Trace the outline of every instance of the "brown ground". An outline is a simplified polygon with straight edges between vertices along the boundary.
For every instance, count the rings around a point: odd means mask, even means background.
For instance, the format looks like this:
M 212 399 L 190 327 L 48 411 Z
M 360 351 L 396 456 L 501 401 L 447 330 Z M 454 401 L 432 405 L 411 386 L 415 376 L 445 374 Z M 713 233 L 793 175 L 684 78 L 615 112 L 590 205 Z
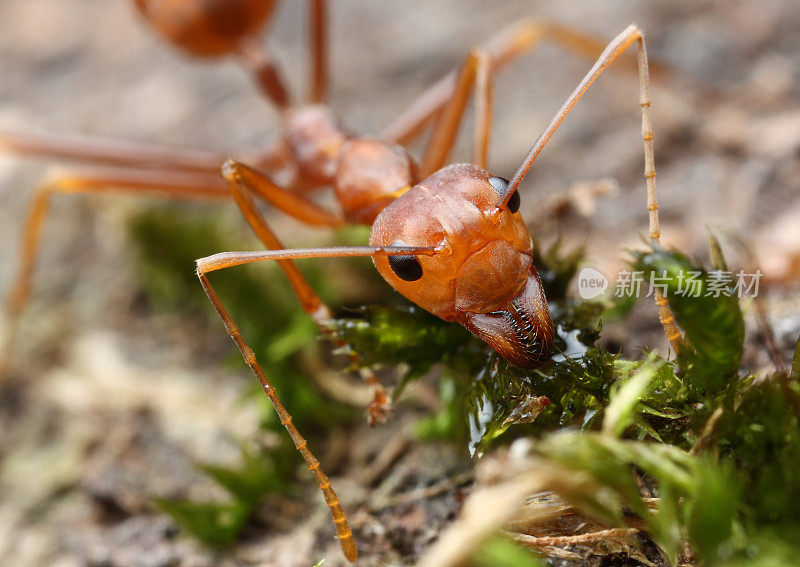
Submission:
M 220 329 L 191 329 L 178 315 L 143 315 L 131 307 L 140 289 L 123 221 L 141 202 L 121 197 L 56 198 L 39 269 L 35 298 L 25 320 L 12 372 L 24 385 L 4 394 L 0 405 L 0 564 L 33 566 L 310 565 L 322 556 L 330 567 L 341 562 L 319 499 L 282 506 L 283 518 L 265 509 L 263 525 L 233 549 L 217 555 L 177 535 L 169 519 L 150 511 L 151 494 L 207 495 L 215 490 L 192 466 L 193 460 L 235 461 L 235 439 L 253 434 L 257 415 L 235 403 L 251 379 L 243 369 L 233 374 L 216 364 L 228 341 Z M 784 260 L 800 256 L 798 184 L 800 177 L 800 11 L 794 1 L 674 2 L 447 1 L 365 2 L 338 0 L 333 9 L 333 106 L 355 131 L 376 132 L 435 79 L 458 64 L 468 48 L 523 15 L 552 18 L 610 38 L 634 20 L 647 32 L 649 54 L 724 94 L 721 98 L 702 98 L 697 88 L 663 83 L 654 85 L 656 152 L 665 241 L 702 256 L 706 226 L 754 240 L 774 282 L 767 300 L 786 354 L 800 330 L 796 275 Z M 185 61 L 150 35 L 126 3 L 97 0 L 0 0 L 0 129 L 83 134 L 238 151 L 265 144 L 276 130 L 276 114 L 254 92 L 245 76 L 231 63 L 208 65 Z M 561 227 L 572 241 L 590 238 L 589 255 L 609 275 L 619 264 L 621 243 L 633 244 L 646 229 L 636 84 L 634 78 L 622 73 L 604 78 L 574 112 L 543 155 L 523 192 L 523 213 L 534 215 L 538 199 L 578 182 L 612 178 L 620 184 L 619 195 L 599 201 L 591 221 L 571 215 Z M 335 480 L 361 538 L 363 565 L 410 565 L 457 509 L 457 490 L 399 504 L 380 500 L 450 478 L 470 468 L 454 447 L 412 443 L 403 456 L 370 484 L 361 471 L 387 439 L 397 438 L 410 424 L 402 409 L 387 426 L 351 433 L 359 442 Z M 508 176 L 588 64 L 549 45 L 515 65 L 498 79 L 492 169 Z M 47 165 L 0 155 L 0 283 L 4 294 L 12 275 L 20 225 L 32 190 Z M 285 1 L 268 39 L 295 87 L 305 85 L 304 2 Z M 642 308 L 642 329 L 616 331 L 625 345 L 660 340 L 650 307 Z M 767 362 L 754 348 L 746 362 L 756 368 Z M 304 233 L 294 245 L 322 239 L 319 233 Z M 278 229 L 297 231 L 297 224 L 279 220 Z M 469 159 L 462 146 L 457 159 Z

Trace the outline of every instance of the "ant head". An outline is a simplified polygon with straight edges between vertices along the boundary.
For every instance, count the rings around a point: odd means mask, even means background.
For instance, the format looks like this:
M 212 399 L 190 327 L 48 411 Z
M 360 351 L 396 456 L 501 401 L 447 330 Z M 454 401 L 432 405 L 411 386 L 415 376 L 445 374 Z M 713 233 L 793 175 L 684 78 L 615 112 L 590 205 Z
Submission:
M 208 57 L 224 55 L 235 51 L 242 39 L 257 34 L 265 25 L 271 16 L 277 0 L 134 0 L 138 9 L 158 32 L 173 44 L 195 56 Z
M 445 320 L 460 322 L 514 364 L 528 368 L 539 364 L 549 355 L 553 334 L 553 325 L 538 275 L 532 264 L 532 239 L 519 212 L 519 197 L 513 195 L 505 209 L 497 206 L 509 182 L 478 167 L 460 164 L 446 167 L 421 182 L 384 209 L 373 225 L 369 244 L 376 246 L 424 246 L 438 248 L 433 256 L 391 256 L 374 258 L 375 265 L 386 281 L 407 298 Z

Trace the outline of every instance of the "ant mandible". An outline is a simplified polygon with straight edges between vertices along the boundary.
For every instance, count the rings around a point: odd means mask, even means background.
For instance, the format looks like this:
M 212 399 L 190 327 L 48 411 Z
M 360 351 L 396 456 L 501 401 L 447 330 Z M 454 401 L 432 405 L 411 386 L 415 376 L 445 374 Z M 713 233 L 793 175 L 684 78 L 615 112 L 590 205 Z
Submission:
M 272 259 L 292 267 L 292 260 L 303 258 L 370 256 L 382 277 L 401 294 L 442 319 L 460 323 L 517 367 L 534 368 L 549 357 L 554 336 L 554 327 L 537 271 L 532 262 L 532 238 L 518 210 L 520 205 L 519 185 L 555 131 L 596 78 L 630 46 L 637 45 L 648 208 L 651 242 L 659 243 L 660 235 L 656 194 L 651 102 L 647 57 L 643 35 L 635 26 L 630 26 L 609 44 L 531 148 L 510 181 L 489 172 L 486 168 L 491 120 L 491 59 L 478 49 L 472 51 L 462 69 L 450 101 L 441 112 L 417 179 L 409 158 L 394 146 L 378 140 L 356 138 L 340 144 L 335 154 L 338 167 L 332 181 L 347 218 L 364 221 L 373 219 L 368 246 L 275 250 L 251 252 L 224 252 L 197 260 L 197 276 L 226 329 L 259 382 L 312 473 L 329 506 L 344 555 L 353 562 L 358 551 L 345 514 L 329 480 L 303 438 L 206 275 L 213 271 Z M 229 160 L 222 169 L 245 216 L 264 241 L 277 244 L 277 239 L 257 211 L 247 190 L 271 182 L 257 172 Z M 472 163 L 443 166 L 469 93 L 475 88 L 477 114 Z M 681 336 L 665 298 L 656 293 L 660 321 L 674 350 L 680 349 Z M 331 316 L 315 294 L 312 302 L 301 296 L 305 309 L 318 321 Z M 330 154 L 320 153 L 320 161 L 330 158 Z

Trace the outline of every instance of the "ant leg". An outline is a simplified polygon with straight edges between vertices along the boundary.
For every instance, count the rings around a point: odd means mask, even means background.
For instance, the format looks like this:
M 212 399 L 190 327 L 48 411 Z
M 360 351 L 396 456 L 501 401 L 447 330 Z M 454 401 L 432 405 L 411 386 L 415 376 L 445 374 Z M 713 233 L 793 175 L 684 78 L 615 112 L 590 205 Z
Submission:
M 137 171 L 126 169 L 111 168 L 83 174 L 61 174 L 42 184 L 37 190 L 24 225 L 18 270 L 8 296 L 6 311 L 8 334 L 4 347 L 3 358 L 0 362 L 0 369 L 5 368 L 10 360 L 19 320 L 29 300 L 43 226 L 49 207 L 50 198 L 55 193 L 99 192 L 120 191 L 153 194 L 179 199 L 197 199 L 207 201 L 226 201 L 230 197 L 219 177 L 204 173 L 149 170 Z
M 254 77 L 259 88 L 280 110 L 284 110 L 291 106 L 291 96 L 286 85 L 284 77 L 272 55 L 266 48 L 261 45 L 259 38 L 255 37 L 245 37 L 239 43 L 237 52 L 241 61 Z
M 479 52 L 479 60 L 476 68 L 475 87 L 475 111 L 476 119 L 473 143 L 473 163 L 484 169 L 488 169 L 488 156 L 492 119 L 492 72 L 490 62 L 485 53 Z
M 222 303 L 207 277 L 207 273 L 244 264 L 267 260 L 288 260 L 297 258 L 358 256 L 373 256 L 381 254 L 435 254 L 434 250 L 430 248 L 396 247 L 376 247 L 364 246 L 315 249 L 285 250 L 254 252 L 231 252 L 218 254 L 197 260 L 197 275 L 208 297 L 224 324 L 227 332 L 237 345 L 246 363 L 254 373 L 284 426 L 315 477 L 317 483 L 330 509 L 344 555 L 351 562 L 356 560 L 358 554 L 357 547 L 345 514 L 327 476 L 321 469 L 319 462 L 308 448 L 307 443 L 292 422 L 290 414 L 282 404 L 269 380 L 261 368 L 254 353 L 241 335 L 238 328 Z
M 228 156 L 212 151 L 182 148 L 72 136 L 45 134 L 23 134 L 0 132 L 0 153 L 7 152 L 41 158 L 52 158 L 86 162 L 101 165 L 150 167 L 164 167 L 170 169 L 203 172 L 216 175 L 219 165 Z
M 533 145 L 511 180 L 504 196 L 497 205 L 503 209 L 539 155 L 560 125 L 591 85 L 627 48 L 636 43 L 642 119 L 642 134 L 645 157 L 645 166 L 644 175 L 646 179 L 650 237 L 651 241 L 656 244 L 660 243 L 660 233 L 655 179 L 654 142 L 648 61 L 643 35 L 637 27 L 632 25 L 611 41 L 592 67 L 565 102 Z M 681 335 L 667 301 L 657 289 L 655 293 L 656 302 L 659 308 L 659 318 L 667 338 L 674 351 L 679 352 L 681 348 Z
M 329 74 L 328 65 L 329 48 L 328 41 L 328 5 L 327 0 L 310 0 L 310 26 L 311 54 L 312 58 L 311 65 L 311 90 L 309 99 L 310 103 L 325 103 L 328 97 L 328 78 Z
M 270 250 L 280 250 L 284 247 L 257 208 L 250 194 L 255 193 L 293 217 L 306 223 L 336 227 L 343 225 L 343 220 L 339 217 L 327 212 L 294 193 L 287 191 L 276 184 L 266 176 L 247 166 L 229 159 L 222 167 L 223 175 L 242 214 L 260 241 Z M 331 311 L 316 293 L 307 280 L 291 260 L 278 260 L 303 308 L 315 322 L 323 335 L 330 337 L 329 323 L 332 317 Z M 391 405 L 391 398 L 371 369 L 364 368 L 360 372 L 365 384 L 372 390 L 373 398 L 367 409 L 368 421 L 372 424 L 385 421 Z M 359 356 L 354 352 L 351 356 L 351 363 L 358 363 Z M 342 342 L 332 339 L 337 346 L 344 346 Z
M 329 227 L 335 228 L 344 225 L 344 218 L 320 207 L 294 191 L 288 190 L 277 184 L 267 175 L 247 165 L 232 159 L 227 159 L 222 166 L 222 174 L 232 189 L 236 186 L 242 186 L 253 192 L 284 213 L 310 226 Z
M 273 250 L 280 250 L 285 248 L 261 214 L 248 191 L 257 193 L 274 205 L 279 198 L 286 198 L 282 205 L 294 203 L 310 207 L 311 214 L 309 218 L 317 217 L 324 221 L 323 214 L 328 214 L 329 226 L 338 226 L 342 224 L 341 220 L 299 196 L 277 186 L 269 178 L 242 164 L 229 159 L 222 167 L 222 172 L 237 205 L 253 231 L 266 248 Z M 280 266 L 287 276 L 303 308 L 321 329 L 325 329 L 332 316 L 330 309 L 325 305 L 293 262 L 289 260 L 277 260 Z M 306 210 L 299 207 L 295 210 L 281 206 L 281 210 L 303 221 Z
M 469 97 L 470 92 L 476 85 L 476 79 L 480 78 L 478 85 L 478 118 L 476 126 L 475 148 L 476 158 L 484 162 L 477 165 L 484 166 L 488 147 L 491 109 L 489 108 L 490 90 L 490 58 L 483 50 L 475 48 L 471 51 L 463 66 L 449 102 L 442 110 L 422 159 L 420 167 L 420 176 L 424 178 L 443 167 L 446 163 L 453 146 Z
M 576 31 L 568 27 L 536 19 L 526 19 L 507 28 L 479 47 L 490 56 L 492 73 L 496 73 L 518 58 L 533 50 L 546 40 L 551 41 L 563 48 L 591 60 L 596 60 L 604 50 L 606 43 L 602 40 L 580 31 Z M 453 94 L 456 88 L 458 76 L 454 70 L 430 87 L 405 111 L 385 128 L 380 134 L 380 138 L 406 145 L 416 139 L 435 118 Z M 629 61 L 628 70 L 632 72 L 637 71 L 635 61 Z M 662 65 L 655 66 L 660 73 L 667 74 L 669 69 Z

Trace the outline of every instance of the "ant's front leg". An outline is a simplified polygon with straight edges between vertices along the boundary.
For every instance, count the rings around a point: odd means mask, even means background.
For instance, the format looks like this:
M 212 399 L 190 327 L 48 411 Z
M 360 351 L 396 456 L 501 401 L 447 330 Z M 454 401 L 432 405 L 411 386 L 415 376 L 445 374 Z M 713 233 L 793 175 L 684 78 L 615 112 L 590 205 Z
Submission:
M 339 227 L 344 223 L 342 218 L 319 207 L 298 194 L 282 188 L 266 175 L 248 166 L 229 159 L 223 166 L 222 173 L 241 212 L 255 234 L 268 250 L 283 250 L 283 246 L 254 202 L 251 194 L 256 194 L 283 212 L 307 224 L 319 226 Z M 278 259 L 278 263 L 286 275 L 302 307 L 317 325 L 323 335 L 330 339 L 338 346 L 346 346 L 341 341 L 331 336 L 330 327 L 332 313 L 291 259 Z M 391 406 L 391 398 L 373 372 L 365 368 L 360 371 L 363 380 L 372 389 L 373 399 L 367 409 L 368 420 L 372 424 L 385 421 Z M 359 356 L 355 353 L 351 353 L 351 363 L 358 364 Z

